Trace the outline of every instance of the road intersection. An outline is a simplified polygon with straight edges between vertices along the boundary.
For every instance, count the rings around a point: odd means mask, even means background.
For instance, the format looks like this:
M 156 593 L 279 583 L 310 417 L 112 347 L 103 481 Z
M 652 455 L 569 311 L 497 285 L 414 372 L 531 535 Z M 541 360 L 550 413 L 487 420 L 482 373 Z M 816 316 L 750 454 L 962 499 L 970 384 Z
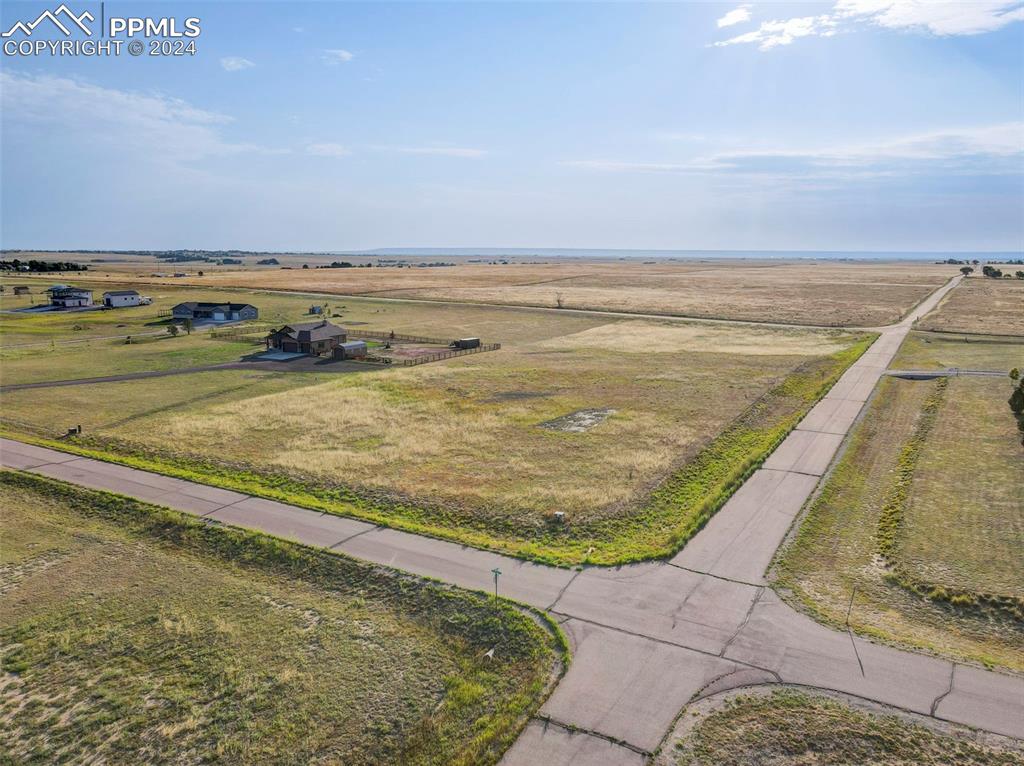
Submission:
M 0 443 L 0 464 L 93 488 L 109 490 L 225 523 L 254 529 L 474 589 L 488 589 L 494 568 L 501 568 L 501 594 L 549 611 L 569 636 L 573 650 L 572 667 L 502 761 L 508 765 L 631 766 L 644 763 L 669 734 L 679 713 L 693 698 L 752 684 L 787 683 L 838 691 L 983 730 L 1024 739 L 1024 678 L 883 646 L 821 625 L 790 608 L 773 592 L 763 576 L 775 552 L 829 465 L 912 325 L 911 318 L 880 330 L 880 337 L 710 521 L 672 560 L 609 568 L 589 567 L 577 571 L 543 566 L 452 543 L 4 439 Z M 913 314 L 926 314 L 960 281 L 959 276 L 926 299 Z

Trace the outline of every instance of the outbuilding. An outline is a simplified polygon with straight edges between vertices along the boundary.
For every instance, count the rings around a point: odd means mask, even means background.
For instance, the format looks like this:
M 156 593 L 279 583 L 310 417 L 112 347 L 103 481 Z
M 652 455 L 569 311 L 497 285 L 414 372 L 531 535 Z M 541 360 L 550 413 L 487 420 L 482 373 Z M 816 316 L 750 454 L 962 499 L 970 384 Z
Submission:
M 463 338 L 455 341 L 450 345 L 457 349 L 467 349 L 478 348 L 481 344 L 479 338 Z
M 110 291 L 103 293 L 103 304 L 108 307 L 113 308 L 139 306 L 142 302 L 142 297 L 136 290 L 123 290 L 119 291 Z
M 361 359 L 366 357 L 368 352 L 368 347 L 366 341 L 347 341 L 340 344 L 334 348 L 333 353 L 334 358 L 339 360 L 352 359 Z
M 26 295 L 30 294 L 30 290 L 29 286 L 23 285 L 13 286 L 13 293 L 15 296 L 22 295 Z

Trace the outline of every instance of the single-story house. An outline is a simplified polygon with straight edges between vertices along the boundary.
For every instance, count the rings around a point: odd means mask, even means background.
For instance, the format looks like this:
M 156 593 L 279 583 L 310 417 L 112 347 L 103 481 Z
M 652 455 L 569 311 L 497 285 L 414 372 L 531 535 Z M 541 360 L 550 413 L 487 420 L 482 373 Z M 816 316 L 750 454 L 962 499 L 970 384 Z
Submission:
M 182 319 L 224 321 L 255 320 L 258 316 L 258 309 L 250 304 L 234 303 L 186 302 L 173 306 L 172 311 L 172 318 L 178 320 Z
M 51 306 L 62 308 L 84 307 L 93 305 L 93 294 L 91 290 L 82 289 L 66 285 L 55 285 L 45 291 L 50 294 L 50 300 Z
M 108 307 L 126 307 L 137 306 L 142 303 L 142 297 L 136 290 L 122 290 L 118 291 L 109 291 L 103 293 L 103 304 Z
M 288 325 L 271 332 L 266 339 L 267 347 L 285 352 L 317 355 L 332 351 L 347 340 L 347 330 L 322 319 L 321 321 Z
M 368 347 L 366 341 L 348 341 L 338 344 L 333 350 L 333 355 L 335 359 L 343 360 L 348 359 L 358 359 L 365 358 L 368 353 Z

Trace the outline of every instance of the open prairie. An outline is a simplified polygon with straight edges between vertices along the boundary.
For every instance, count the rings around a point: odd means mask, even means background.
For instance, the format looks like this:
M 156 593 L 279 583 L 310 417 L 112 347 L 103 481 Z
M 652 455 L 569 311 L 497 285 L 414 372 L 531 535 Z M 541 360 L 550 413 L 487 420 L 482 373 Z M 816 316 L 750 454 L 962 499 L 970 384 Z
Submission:
M 10 763 L 131 763 L 198 762 L 298 764 L 311 762 L 453 764 L 495 763 L 541 699 L 557 656 L 554 639 L 530 617 L 501 602 L 252 533 L 206 524 L 162 508 L 21 473 L 1 472 L 0 513 L 5 537 L 0 559 L 3 661 L 0 745 Z
M 566 562 L 619 560 L 667 553 L 686 539 L 870 341 L 869 335 L 849 331 L 613 317 L 490 306 L 389 302 L 347 297 L 329 310 L 346 321 L 446 337 L 477 335 L 502 343 L 502 349 L 413 368 L 372 368 L 357 374 L 266 373 L 236 370 L 62 388 L 17 390 L 5 394 L 4 421 L 13 430 L 51 436 L 81 422 L 90 447 L 198 472 L 206 480 L 231 480 L 284 493 L 291 501 L 365 515 L 470 542 Z M 10 353 L 4 369 L 7 382 L 79 376 L 143 367 L 146 346 L 99 339 L 80 351 Z M 153 345 L 222 358 L 254 348 L 194 334 L 191 338 L 168 338 Z M 299 310 L 307 298 L 251 293 L 244 298 L 271 311 Z
M 883 379 L 865 417 L 852 434 L 847 450 L 810 506 L 793 542 L 781 553 L 776 567 L 777 583 L 809 611 L 834 624 L 843 624 L 852 598 L 850 625 L 862 633 L 974 660 L 1018 669 L 1024 668 L 1024 650 L 1018 641 L 1024 612 L 1024 489 L 1020 479 L 1024 452 L 1015 420 L 1007 402 L 1011 389 L 1009 378 L 963 376 L 937 380 Z M 984 352 L 987 366 L 1007 369 L 1020 362 L 1018 343 L 954 343 L 915 333 L 893 363 L 894 368 L 925 367 L 919 360 L 937 352 L 944 366 L 960 366 Z
M 1015 741 L 982 735 L 967 728 L 944 725 L 931 719 L 845 697 L 797 689 L 785 688 L 772 690 L 758 689 L 709 698 L 688 707 L 677 731 L 679 738 L 656 758 L 657 766 L 747 766 L 752 763 L 767 766 L 844 766 L 851 764 L 870 764 L 876 766 L 942 766 L 953 763 L 963 766 L 1019 766 L 1024 763 L 1024 753 Z
M 572 260 L 551 263 L 469 264 L 441 267 L 310 269 L 295 268 L 215 270 L 198 277 L 192 268 L 183 279 L 136 278 L 144 283 L 181 284 L 431 300 L 610 311 L 830 326 L 878 326 L 896 322 L 932 291 L 957 273 L 955 266 L 918 262 L 753 261 L 739 260 L 642 262 L 637 260 Z M 109 280 L 124 279 L 124 274 L 110 273 Z M 90 279 L 104 278 L 99 274 L 90 272 Z
M 1014 279 L 996 279 L 981 277 L 968 277 L 941 302 L 939 306 L 920 321 L 919 329 L 950 332 L 1024 336 L 1024 280 Z

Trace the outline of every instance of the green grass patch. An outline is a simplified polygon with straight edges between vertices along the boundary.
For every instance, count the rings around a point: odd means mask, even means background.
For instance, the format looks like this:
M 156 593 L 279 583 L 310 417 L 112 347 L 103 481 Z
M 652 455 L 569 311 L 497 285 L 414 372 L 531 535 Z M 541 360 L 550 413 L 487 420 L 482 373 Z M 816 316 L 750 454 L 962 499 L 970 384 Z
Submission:
M 922 725 L 917 718 L 857 708 L 832 697 L 782 688 L 769 693 L 736 695 L 714 708 L 708 705 L 700 712 L 687 711 L 694 720 L 687 722 L 685 735 L 677 742 L 664 760 L 677 766 L 747 766 L 754 763 L 775 766 L 846 766 L 850 764 L 872 764 L 876 766 L 942 766 L 953 763 L 963 766 L 1010 766 L 1024 764 L 1024 755 L 1009 742 L 998 744 L 984 741 L 967 730 L 959 728 L 941 731 Z

